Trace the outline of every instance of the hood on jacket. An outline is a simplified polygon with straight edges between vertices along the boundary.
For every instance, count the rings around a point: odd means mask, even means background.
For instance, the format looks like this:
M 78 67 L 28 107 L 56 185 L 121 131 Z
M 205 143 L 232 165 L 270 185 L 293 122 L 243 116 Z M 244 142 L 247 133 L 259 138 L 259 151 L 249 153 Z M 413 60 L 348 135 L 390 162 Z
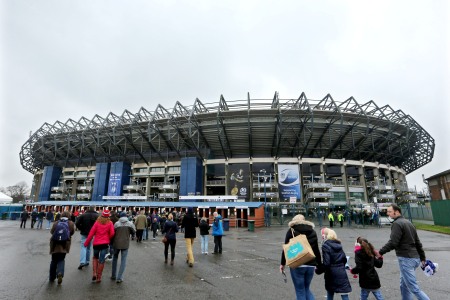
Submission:
M 334 252 L 338 252 L 342 250 L 343 248 L 341 242 L 337 240 L 326 240 L 324 244 L 323 243 L 323 247 L 328 247 Z
M 119 222 L 124 223 L 129 222 L 129 220 L 127 216 L 123 216 L 125 217 L 120 217 L 119 220 Z
M 294 218 L 293 220 L 289 222 L 289 227 L 293 227 L 292 228 L 296 225 L 307 225 L 312 227 L 313 230 L 315 227 L 314 223 L 310 222 L 310 221 L 298 219 Z

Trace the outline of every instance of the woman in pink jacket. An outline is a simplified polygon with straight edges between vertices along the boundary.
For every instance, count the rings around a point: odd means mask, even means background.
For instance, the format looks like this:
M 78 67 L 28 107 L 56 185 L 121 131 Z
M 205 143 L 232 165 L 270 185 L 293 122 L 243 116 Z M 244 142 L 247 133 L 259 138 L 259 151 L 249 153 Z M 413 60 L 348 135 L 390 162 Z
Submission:
M 87 247 L 91 241 L 94 236 L 95 236 L 93 244 L 94 253 L 93 258 L 93 271 L 92 282 L 101 282 L 102 273 L 104 268 L 105 257 L 108 252 L 108 248 L 111 240 L 114 236 L 114 224 L 109 220 L 110 215 L 110 211 L 107 209 L 103 210 L 101 217 L 99 216 L 91 229 L 87 238 L 84 244 L 85 247 Z

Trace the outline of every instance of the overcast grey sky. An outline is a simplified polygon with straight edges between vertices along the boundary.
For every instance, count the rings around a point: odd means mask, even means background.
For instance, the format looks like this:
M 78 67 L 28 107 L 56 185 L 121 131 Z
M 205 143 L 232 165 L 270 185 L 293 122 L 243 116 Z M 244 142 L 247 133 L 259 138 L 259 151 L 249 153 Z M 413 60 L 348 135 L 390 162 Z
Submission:
M 282 98 L 297 98 L 302 91 L 311 99 L 321 99 L 329 92 L 336 101 L 343 101 L 352 96 L 361 104 L 373 99 L 379 107 L 387 104 L 412 116 L 437 141 L 433 162 L 407 176 L 410 185 L 422 189 L 421 175 L 430 176 L 450 168 L 450 143 L 449 132 L 450 7 L 447 1 L 161 1 L 79 1 L 42 0 L 38 1 L 1 1 L 0 103 L 0 188 L 26 181 L 31 187 L 32 175 L 22 169 L 19 158 L 20 149 L 30 134 L 47 122 L 78 120 L 82 115 L 90 119 L 96 114 L 104 117 L 110 112 L 120 115 L 125 109 L 136 113 L 141 106 L 153 111 L 159 103 L 170 109 L 176 101 L 191 106 L 197 96 L 203 103 L 217 101 L 222 93 L 227 100 L 245 99 L 248 91 L 252 98 L 271 98 L 276 90 Z

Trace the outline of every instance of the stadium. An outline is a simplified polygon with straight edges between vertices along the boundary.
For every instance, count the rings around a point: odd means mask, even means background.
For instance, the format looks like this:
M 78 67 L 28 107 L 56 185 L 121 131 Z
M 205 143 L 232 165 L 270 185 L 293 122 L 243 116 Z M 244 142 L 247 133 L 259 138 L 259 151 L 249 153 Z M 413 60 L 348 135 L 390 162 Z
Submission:
M 325 209 L 336 209 L 374 205 L 380 207 L 389 203 L 400 203 L 417 199 L 413 191 L 407 187 L 406 175 L 430 162 L 434 153 L 434 139 L 410 116 L 387 105 L 380 107 L 372 100 L 361 105 L 352 97 L 344 101 L 335 101 L 329 94 L 320 100 L 308 99 L 304 93 L 293 99 L 280 99 L 277 91 L 271 99 L 252 99 L 248 93 L 246 99 L 230 101 L 221 96 L 217 102 L 205 103 L 198 99 L 190 106 L 177 102 L 170 110 L 159 104 L 152 112 L 143 107 L 135 114 L 127 110 L 120 114 L 110 113 L 104 117 L 96 115 L 91 119 L 83 117 L 77 121 L 70 119 L 64 122 L 46 123 L 33 133 L 21 148 L 20 159 L 23 168 L 34 175 L 31 194 L 33 205 L 38 207 L 83 206 L 94 203 L 99 206 L 168 207 L 194 206 L 206 210 L 222 208 L 225 217 L 235 214 L 242 218 L 258 215 L 260 207 L 269 207 L 270 218 L 277 219 L 297 211 L 314 211 L 321 207 Z

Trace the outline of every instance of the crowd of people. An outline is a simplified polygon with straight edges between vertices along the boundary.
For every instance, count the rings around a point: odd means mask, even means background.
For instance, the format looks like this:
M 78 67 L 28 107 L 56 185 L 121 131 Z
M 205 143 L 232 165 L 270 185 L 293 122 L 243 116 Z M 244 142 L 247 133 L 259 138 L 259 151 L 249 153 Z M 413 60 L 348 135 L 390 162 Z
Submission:
M 153 241 L 160 232 L 164 238 L 164 263 L 169 264 L 169 247 L 171 252 L 170 265 L 174 265 L 177 234 L 180 230 L 183 234 L 186 245 L 186 262 L 190 268 L 194 266 L 193 245 L 197 236 L 197 227 L 199 227 L 202 254 L 208 254 L 208 243 L 210 232 L 214 238 L 214 247 L 213 254 L 222 254 L 223 219 L 217 212 L 213 213 L 212 225 L 206 217 L 199 219 L 191 207 L 184 213 L 175 211 L 161 214 L 142 211 L 111 211 L 107 209 L 97 212 L 94 207 L 90 207 L 85 211 L 72 214 L 68 211 L 61 212 L 31 212 L 32 221 L 31 228 L 42 229 L 43 221 L 47 220 L 47 228 L 51 233 L 50 246 L 51 260 L 49 274 L 49 281 L 61 284 L 64 276 L 65 258 L 71 247 L 71 238 L 77 229 L 80 233 L 80 258 L 79 271 L 92 264 L 92 282 L 101 283 L 106 260 L 112 260 L 112 270 L 111 279 L 119 283 L 123 282 L 130 241 L 135 240 L 138 244 L 149 237 L 149 231 L 153 233 Z M 297 268 L 289 268 L 297 299 L 315 299 L 310 287 L 314 275 L 324 275 L 327 300 L 332 300 L 336 294 L 345 300 L 349 298 L 352 288 L 347 273 L 359 276 L 360 299 L 367 300 L 371 292 L 377 300 L 383 299 L 380 281 L 376 268 L 383 267 L 383 255 L 394 249 L 398 260 L 400 273 L 400 291 L 403 299 L 413 299 L 413 294 L 418 300 L 430 299 L 419 287 L 415 275 L 415 270 L 426 263 L 426 256 L 416 230 L 412 223 L 403 217 L 399 206 L 392 204 L 387 209 L 388 216 L 393 219 L 389 241 L 377 251 L 368 238 L 360 237 L 356 238 L 354 250 L 355 266 L 351 267 L 341 242 L 333 229 L 325 227 L 321 229 L 321 252 L 319 246 L 320 242 L 313 223 L 300 214 L 295 216 L 289 224 L 289 229 L 285 236 L 285 244 L 289 243 L 290 239 L 300 234 L 305 235 L 313 251 L 315 258 Z M 285 273 L 286 260 L 284 250 L 281 255 L 280 272 Z M 20 227 L 25 228 L 29 214 L 24 209 Z M 336 218 L 342 224 L 344 217 L 339 213 Z M 329 214 L 330 222 L 334 221 L 334 214 Z M 117 273 L 119 253 L 121 258 L 119 269 Z M 91 263 L 91 248 L 94 249 Z
M 160 232 L 164 237 L 164 263 L 168 263 L 169 246 L 171 254 L 170 265 L 174 265 L 176 240 L 179 230 L 183 233 L 187 249 L 186 262 L 189 267 L 194 267 L 193 245 L 197 235 L 197 227 L 200 227 L 202 254 L 208 254 L 208 238 L 211 225 L 215 246 L 213 254 L 222 254 L 222 242 L 223 228 L 221 216 L 215 211 L 212 224 L 208 224 L 208 219 L 204 217 L 199 220 L 191 207 L 185 213 L 174 211 L 169 213 L 163 212 L 159 215 L 155 210 L 153 213 L 142 211 L 111 211 L 104 209 L 98 212 L 94 207 L 90 207 L 85 211 L 72 214 L 68 211 L 60 212 L 49 211 L 43 214 L 42 220 L 47 220 L 51 236 L 50 241 L 50 249 L 51 259 L 49 275 L 49 280 L 52 284 L 57 279 L 58 284 L 62 284 L 65 266 L 65 257 L 70 251 L 72 237 L 76 230 L 80 232 L 80 263 L 77 269 L 81 270 L 85 267 L 92 265 L 92 283 L 101 283 L 106 261 L 112 261 L 111 279 L 119 283 L 123 282 L 130 242 L 135 239 L 138 244 L 149 238 L 149 232 L 153 232 L 153 241 Z M 24 209 L 21 228 L 25 228 L 29 213 Z M 41 220 L 37 215 L 41 214 L 34 210 L 31 214 L 32 218 L 36 217 L 37 221 Z M 119 254 L 121 259 L 118 269 Z M 91 262 L 91 248 L 93 253 Z
M 291 239 L 300 234 L 305 235 L 313 251 L 315 258 L 308 262 L 296 268 L 291 268 L 290 272 L 296 295 L 296 299 L 307 300 L 313 300 L 314 296 L 309 287 L 315 274 L 319 275 L 324 274 L 325 284 L 325 289 L 327 293 L 327 300 L 332 300 L 335 295 L 340 295 L 341 299 L 348 299 L 352 289 L 347 272 L 359 276 L 360 294 L 360 300 L 366 300 L 371 292 L 377 300 L 384 299 L 380 289 L 381 285 L 376 268 L 381 268 L 383 264 L 383 255 L 394 249 L 398 260 L 400 271 L 400 290 L 403 300 L 413 299 L 413 295 L 420 300 L 429 300 L 428 296 L 418 286 L 415 274 L 417 267 L 426 265 L 426 256 L 414 225 L 402 216 L 401 208 L 393 204 L 387 208 L 387 215 L 394 220 L 391 227 L 391 234 L 389 240 L 378 252 L 367 238 L 361 237 L 356 238 L 354 250 L 355 266 L 351 268 L 341 242 L 333 229 L 325 227 L 321 229 L 322 245 L 322 253 L 319 249 L 319 243 L 314 223 L 307 221 L 303 215 L 296 215 L 290 223 L 285 238 L 285 244 L 288 244 Z M 283 249 L 280 265 L 280 271 L 284 274 L 286 263 L 285 253 Z M 334 218 L 333 214 L 329 215 L 330 225 Z

